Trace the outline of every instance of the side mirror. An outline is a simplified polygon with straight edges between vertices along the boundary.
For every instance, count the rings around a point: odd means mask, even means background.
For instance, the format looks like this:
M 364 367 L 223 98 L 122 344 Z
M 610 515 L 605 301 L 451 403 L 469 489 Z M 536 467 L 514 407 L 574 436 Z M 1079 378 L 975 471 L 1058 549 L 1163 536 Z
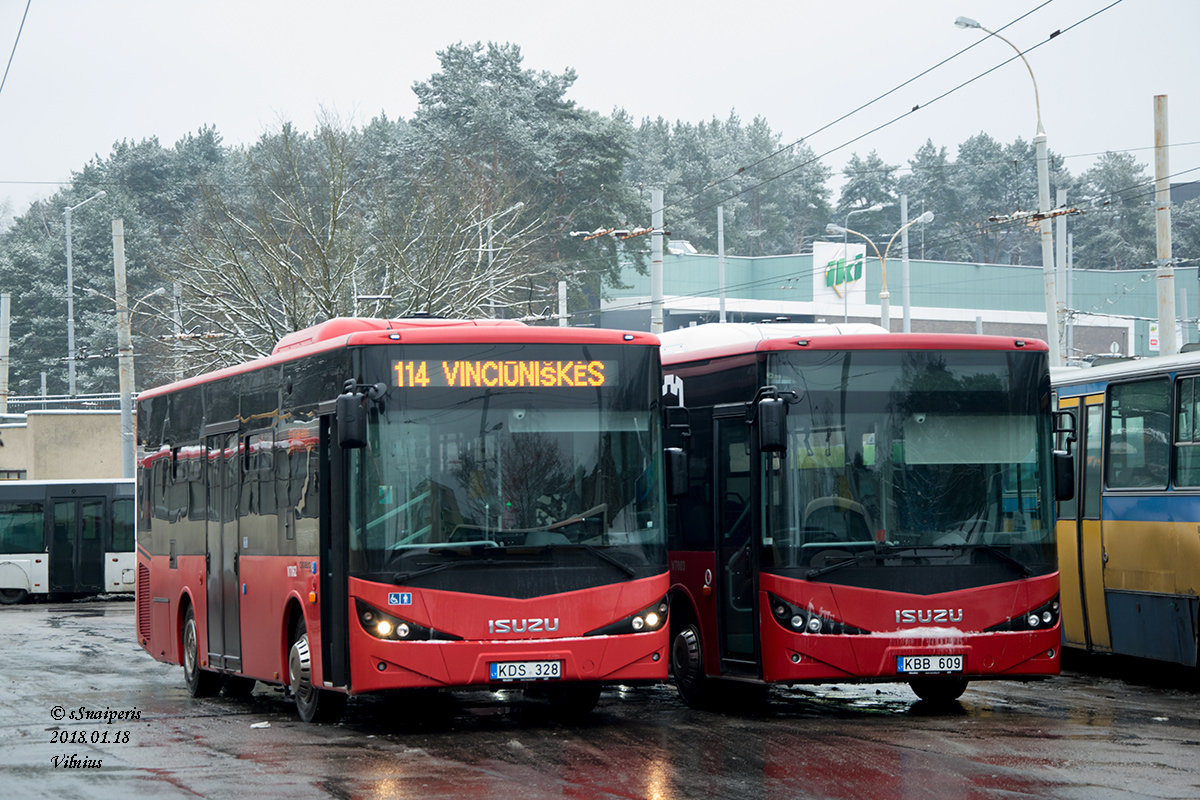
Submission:
M 670 447 L 664 449 L 664 459 L 666 475 L 666 488 L 668 499 L 673 500 L 686 495 L 689 490 L 688 461 L 685 451 L 680 448 Z
M 1073 410 L 1059 410 L 1053 412 L 1053 432 L 1056 434 L 1066 434 L 1062 441 L 1065 444 L 1068 454 L 1071 450 L 1071 446 L 1076 440 L 1076 423 L 1075 415 Z
M 786 451 L 786 427 L 787 405 L 784 399 L 777 397 L 760 399 L 757 406 L 758 437 L 760 451 L 767 453 L 781 453 Z
M 356 449 L 365 447 L 367 443 L 367 398 L 365 394 L 351 392 L 339 395 L 336 400 L 336 414 L 338 433 L 338 445 L 344 449 Z
M 1056 500 L 1061 501 L 1071 500 L 1074 496 L 1075 478 L 1074 457 L 1070 452 L 1056 450 L 1053 453 Z
M 664 431 L 664 445 L 669 448 L 678 448 L 686 450 L 687 442 L 691 435 L 690 424 L 690 413 L 687 408 L 680 406 L 669 406 L 664 409 L 665 426 Z

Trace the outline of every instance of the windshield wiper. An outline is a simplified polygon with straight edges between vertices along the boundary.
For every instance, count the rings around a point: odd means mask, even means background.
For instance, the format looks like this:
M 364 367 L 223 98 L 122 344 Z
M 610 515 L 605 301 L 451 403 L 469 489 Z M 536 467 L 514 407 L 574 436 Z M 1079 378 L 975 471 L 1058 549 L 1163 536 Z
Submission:
M 811 580 L 826 574 L 837 571 L 848 566 L 856 565 L 868 558 L 876 558 L 879 554 L 873 550 L 869 552 L 864 552 L 819 568 L 811 570 L 805 575 L 806 579 Z
M 636 570 L 629 565 L 592 545 L 580 543 L 573 546 L 587 550 L 603 560 L 615 566 L 624 572 L 631 578 L 636 577 Z
M 439 572 L 445 570 L 462 566 L 502 565 L 506 567 L 513 566 L 543 565 L 547 562 L 526 559 L 514 560 L 485 558 L 487 559 L 470 559 L 446 561 L 410 571 L 393 573 L 392 582 L 396 584 L 402 584 L 414 578 Z
M 870 558 L 898 558 L 921 559 L 929 556 L 919 551 L 935 549 L 946 550 L 948 546 L 905 546 L 892 549 L 880 549 L 881 546 L 877 544 L 873 550 L 861 553 L 814 570 L 810 570 L 806 575 L 806 579 L 810 580 L 846 567 L 856 565 Z

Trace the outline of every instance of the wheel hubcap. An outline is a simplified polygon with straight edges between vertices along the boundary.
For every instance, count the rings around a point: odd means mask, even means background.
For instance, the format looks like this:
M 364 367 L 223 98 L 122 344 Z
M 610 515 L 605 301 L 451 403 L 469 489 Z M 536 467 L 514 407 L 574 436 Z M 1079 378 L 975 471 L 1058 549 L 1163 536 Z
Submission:
M 311 659 L 308 642 L 307 634 L 303 634 L 293 645 L 289 657 L 289 674 L 292 690 L 303 702 L 308 703 L 311 699 L 313 692 L 311 680 Z
M 190 676 L 195 673 L 197 660 L 197 640 L 194 619 L 189 618 L 184 634 L 184 647 L 185 669 Z

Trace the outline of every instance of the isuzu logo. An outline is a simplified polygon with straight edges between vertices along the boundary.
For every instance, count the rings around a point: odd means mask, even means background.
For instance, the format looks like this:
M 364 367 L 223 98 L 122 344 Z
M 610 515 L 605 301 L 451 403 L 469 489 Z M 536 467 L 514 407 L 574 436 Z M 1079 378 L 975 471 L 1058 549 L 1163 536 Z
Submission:
M 488 620 L 489 634 L 504 633 L 518 633 L 553 632 L 559 630 L 559 618 L 540 618 L 528 618 L 524 619 L 504 619 Z
M 961 622 L 963 618 L 963 609 L 926 609 L 916 610 L 910 609 L 896 610 L 896 624 L 903 624 Z

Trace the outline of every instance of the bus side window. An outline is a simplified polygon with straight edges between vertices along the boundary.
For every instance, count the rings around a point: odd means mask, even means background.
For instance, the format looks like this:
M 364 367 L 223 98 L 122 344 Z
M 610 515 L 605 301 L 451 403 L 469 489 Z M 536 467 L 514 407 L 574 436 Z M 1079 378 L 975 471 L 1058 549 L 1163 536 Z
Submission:
M 1195 377 L 1177 379 L 1176 405 L 1177 431 L 1174 446 L 1174 457 L 1175 473 L 1173 477 L 1174 484 L 1178 486 L 1200 486 L 1200 431 L 1197 426 L 1200 421 L 1200 397 L 1197 393 L 1197 385 L 1200 381 Z
M 1107 486 L 1114 488 L 1166 488 L 1167 480 L 1171 423 L 1169 382 L 1164 378 L 1111 386 L 1109 398 L 1109 421 L 1108 452 L 1105 464 Z

